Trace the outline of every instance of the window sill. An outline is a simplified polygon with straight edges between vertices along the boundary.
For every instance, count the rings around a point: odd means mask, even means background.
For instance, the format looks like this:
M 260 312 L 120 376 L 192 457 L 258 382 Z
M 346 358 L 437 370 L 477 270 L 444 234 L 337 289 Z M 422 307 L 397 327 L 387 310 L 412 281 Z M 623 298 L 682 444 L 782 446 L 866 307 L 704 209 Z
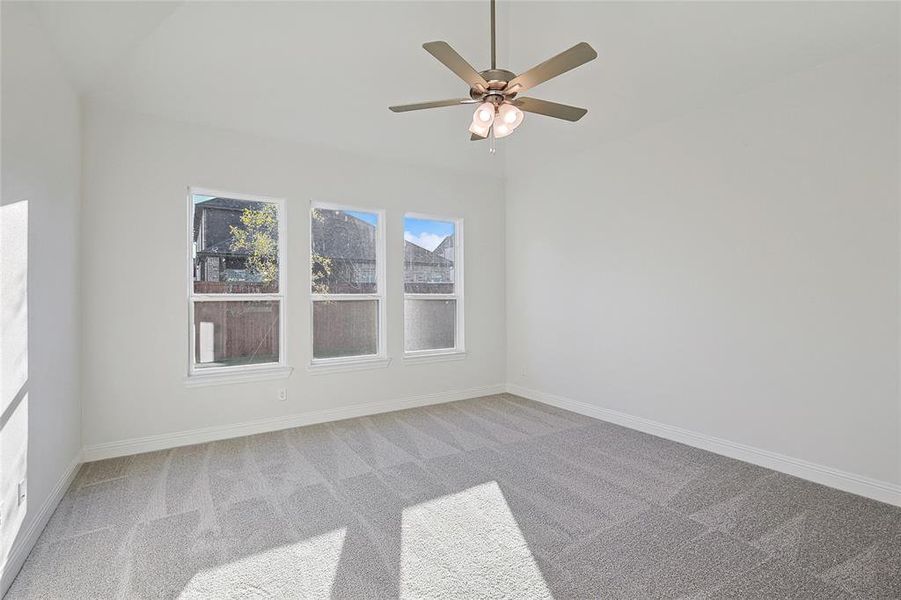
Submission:
M 282 379 L 289 377 L 293 371 L 292 367 L 278 367 L 243 369 L 237 368 L 233 371 L 223 371 L 211 373 L 195 373 L 185 378 L 185 386 L 190 387 L 200 387 L 259 381 Z
M 352 359 L 328 359 L 312 362 L 308 367 L 308 371 L 313 375 L 318 375 L 339 372 L 367 370 L 387 368 L 392 359 L 385 357 L 379 357 L 375 358 L 369 357 L 368 358 Z
M 450 351 L 419 353 L 413 353 L 405 354 L 403 358 L 405 364 L 417 364 L 437 362 L 452 361 L 462 360 L 466 358 L 466 351 L 454 351 Z

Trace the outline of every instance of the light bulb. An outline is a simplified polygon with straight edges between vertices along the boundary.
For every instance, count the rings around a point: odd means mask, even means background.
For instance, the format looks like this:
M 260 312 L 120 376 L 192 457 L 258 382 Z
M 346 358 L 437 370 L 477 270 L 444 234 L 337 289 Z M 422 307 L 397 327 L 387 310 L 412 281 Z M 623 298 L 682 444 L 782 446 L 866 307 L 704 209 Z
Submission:
M 498 110 L 498 115 L 504 124 L 508 125 L 511 131 L 517 128 L 523 120 L 524 116 L 523 112 L 515 106 L 508 103 L 503 103 Z
M 490 102 L 484 102 L 478 106 L 473 117 L 473 122 L 489 125 L 493 121 L 495 114 L 495 106 Z

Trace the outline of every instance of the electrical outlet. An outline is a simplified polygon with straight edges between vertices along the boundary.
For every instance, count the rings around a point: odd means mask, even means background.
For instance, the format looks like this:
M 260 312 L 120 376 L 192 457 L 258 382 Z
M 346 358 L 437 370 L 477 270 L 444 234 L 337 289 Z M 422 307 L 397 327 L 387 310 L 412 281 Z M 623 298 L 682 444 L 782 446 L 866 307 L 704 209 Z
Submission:
M 18 505 L 21 506 L 25 502 L 27 490 L 27 480 L 24 479 L 19 482 L 18 487 Z
M 286 401 L 287 399 L 287 392 L 286 388 L 282 388 L 278 390 L 278 400 L 281 401 Z

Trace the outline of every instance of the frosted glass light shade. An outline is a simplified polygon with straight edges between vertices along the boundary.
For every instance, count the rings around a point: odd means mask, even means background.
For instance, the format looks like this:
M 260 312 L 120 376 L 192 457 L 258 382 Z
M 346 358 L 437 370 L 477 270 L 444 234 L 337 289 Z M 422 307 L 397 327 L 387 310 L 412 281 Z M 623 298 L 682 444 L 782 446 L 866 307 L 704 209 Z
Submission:
M 469 130 L 472 133 L 480 137 L 487 137 L 491 127 L 491 123 L 485 124 L 479 123 L 474 119 L 472 124 L 470 125 Z
M 523 120 L 524 116 L 523 112 L 515 106 L 508 103 L 504 103 L 499 108 L 497 117 L 505 124 L 509 126 L 511 131 L 517 128 Z
M 478 106 L 473 116 L 473 123 L 490 126 L 495 117 L 495 106 L 490 102 L 484 102 Z
M 509 135 L 513 132 L 513 128 L 509 125 L 505 123 L 499 117 L 495 119 L 494 130 L 494 134 L 495 138 L 501 138 L 505 137 Z

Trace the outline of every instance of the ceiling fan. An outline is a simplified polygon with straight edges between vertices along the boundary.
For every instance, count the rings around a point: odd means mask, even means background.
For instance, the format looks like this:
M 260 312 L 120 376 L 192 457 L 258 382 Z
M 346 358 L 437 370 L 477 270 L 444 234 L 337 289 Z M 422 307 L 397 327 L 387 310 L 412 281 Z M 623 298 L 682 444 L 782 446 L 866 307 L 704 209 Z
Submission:
M 588 113 L 587 109 L 526 97 L 516 97 L 522 92 L 595 59 L 598 53 L 587 43 L 582 42 L 518 75 L 504 69 L 496 69 L 495 0 L 490 0 L 491 52 L 491 68 L 478 72 L 457 53 L 449 44 L 443 41 L 434 41 L 423 44 L 423 48 L 447 67 L 470 86 L 469 97 L 392 106 L 388 107 L 393 113 L 452 106 L 478 104 L 469 129 L 473 141 L 491 139 L 491 152 L 494 153 L 494 140 L 511 134 L 523 121 L 523 111 L 575 122 Z

